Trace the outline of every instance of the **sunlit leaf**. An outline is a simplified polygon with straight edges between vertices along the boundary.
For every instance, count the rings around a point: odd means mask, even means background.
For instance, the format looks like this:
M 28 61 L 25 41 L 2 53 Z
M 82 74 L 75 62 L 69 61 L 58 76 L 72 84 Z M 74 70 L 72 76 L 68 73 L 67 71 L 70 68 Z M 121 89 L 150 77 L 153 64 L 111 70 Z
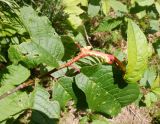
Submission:
M 137 3 L 141 6 L 149 6 L 153 4 L 154 2 L 154 0 L 136 0 Z
M 128 7 L 121 2 L 116 0 L 110 0 L 110 5 L 115 11 L 126 12 L 127 13 L 128 12 L 127 8 Z
M 17 115 L 18 115 L 23 111 L 29 107 L 29 105 L 28 96 L 26 92 L 23 92 L 19 91 L 15 93 L 0 100 L 0 112 L 1 110 L 0 123 L 1 121 L 14 116 Z M 8 91 L 12 89 L 13 88 L 15 87 L 9 84 L 7 84 L 1 87 L 0 88 L 0 95 L 4 94 L 3 93 Z
M 62 3 L 62 4 L 64 7 L 64 12 L 69 15 L 68 19 L 67 19 L 70 23 L 73 28 L 76 29 L 81 25 L 82 25 L 82 19 L 78 16 L 84 12 L 83 8 L 82 10 L 81 7 L 78 5 L 81 4 L 83 6 L 87 6 L 88 4 L 88 0 L 63 0 Z
M 103 13 L 106 15 L 107 15 L 110 9 L 110 0 L 101 0 L 102 8 Z
M 81 25 L 82 25 L 82 21 L 80 17 L 73 14 L 70 14 L 68 20 L 73 28 L 76 29 Z
M 151 87 L 153 90 L 159 88 L 160 86 L 160 76 L 159 73 L 153 82 L 151 86 Z
M 149 93 L 145 95 L 145 99 L 144 102 L 148 108 L 149 107 L 153 104 L 151 103 L 153 103 L 157 101 L 157 97 L 156 94 L 152 93 L 154 92 L 149 92 Z
M 30 71 L 28 69 L 21 65 L 11 65 L 7 67 L 1 74 L 0 82 L 2 86 L 3 85 L 9 84 L 12 85 L 17 85 L 25 81 L 30 75 Z
M 73 89 L 73 85 L 72 87 L 73 83 L 73 79 L 68 77 L 62 77 L 64 78 L 60 78 L 57 83 L 54 84 L 52 91 L 53 96 L 53 100 L 57 100 L 60 104 L 62 108 L 64 108 L 67 102 L 72 99 L 76 100 L 76 99 Z
M 122 89 L 116 84 L 121 82 L 123 86 L 124 82 L 122 81 L 123 82 L 120 81 L 116 83 L 113 78 L 112 67 L 110 66 L 105 66 L 97 65 L 95 66 L 83 67 L 81 70 L 82 74 L 77 75 L 75 79 L 76 81 L 77 86 L 85 93 L 87 102 L 89 107 L 92 111 L 106 113 L 106 114 L 115 115 L 120 111 L 121 107 L 130 103 L 134 101 L 138 96 L 139 92 L 138 88 L 136 84 L 128 84 L 128 86 L 124 86 Z
M 31 39 L 31 41 L 25 42 L 18 45 L 11 46 L 10 50 L 9 51 L 9 57 L 12 62 L 19 61 L 20 61 L 24 62 L 27 66 L 32 67 L 34 67 L 38 65 L 39 64 L 44 63 L 51 66 L 56 67 L 58 66 L 58 62 L 56 62 L 62 58 L 64 53 L 64 49 L 60 39 L 53 28 L 52 28 L 51 24 L 47 18 L 48 17 L 39 17 L 35 11 L 30 7 L 24 7 L 22 8 L 21 9 L 21 15 L 22 21 L 30 35 Z
M 118 19 L 111 19 L 105 18 L 107 19 L 103 19 L 102 22 L 101 21 L 98 27 L 95 32 L 100 32 L 111 31 L 112 30 L 122 23 L 122 20 Z
M 127 44 L 128 58 L 128 62 L 126 70 L 126 73 L 124 78 L 129 82 L 135 82 L 141 79 L 142 76 L 144 72 L 147 67 L 148 57 L 148 47 L 147 40 L 145 36 L 138 26 L 133 21 L 129 20 L 128 23 L 127 38 L 128 46 Z
M 160 16 L 160 3 L 159 2 L 155 2 L 155 5 L 157 10 Z
M 60 116 L 60 107 L 58 102 L 56 101 L 50 101 L 49 98 L 50 96 L 48 92 L 43 88 L 39 86 L 36 86 L 36 87 L 32 93 L 30 97 L 30 107 L 35 110 L 42 112 L 42 114 L 44 114 L 48 116 L 48 117 L 53 119 L 54 118 L 59 118 Z
M 98 0 L 90 0 L 88 7 L 88 12 L 89 16 L 91 16 L 92 17 L 97 15 L 100 10 L 100 1 Z

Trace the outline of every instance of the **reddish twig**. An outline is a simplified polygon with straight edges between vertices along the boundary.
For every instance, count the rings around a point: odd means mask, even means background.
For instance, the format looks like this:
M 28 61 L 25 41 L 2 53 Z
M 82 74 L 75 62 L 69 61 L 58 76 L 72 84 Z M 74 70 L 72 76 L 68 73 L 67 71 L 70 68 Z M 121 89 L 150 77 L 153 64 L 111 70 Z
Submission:
M 110 54 L 106 54 L 98 51 L 93 50 L 89 50 L 91 49 L 91 46 L 89 46 L 79 49 L 81 50 L 79 54 L 74 58 L 72 59 L 68 62 L 63 65 L 62 65 L 56 70 L 59 70 L 63 68 L 67 67 L 78 61 L 82 58 L 83 58 L 87 56 L 94 56 L 104 59 L 105 62 L 109 64 L 113 64 L 114 62 L 125 74 L 125 67 L 121 61 L 119 60 L 114 56 Z M 55 71 L 55 69 L 54 69 L 50 71 L 43 76 L 49 75 Z
M 58 68 L 55 68 L 48 72 L 42 75 L 38 76 L 38 78 L 41 78 L 46 77 L 53 73 L 54 72 L 63 68 L 71 66 L 72 64 L 78 61 L 82 58 L 86 57 L 87 56 L 94 56 L 104 59 L 105 62 L 109 64 L 113 64 L 114 62 L 124 73 L 125 71 L 125 67 L 122 62 L 121 62 L 114 56 L 110 54 L 106 54 L 98 51 L 92 50 L 91 51 L 91 46 L 86 46 L 88 47 L 80 48 L 80 53 L 76 57 L 72 59 L 68 62 L 62 65 Z M 0 100 L 12 94 L 17 91 L 26 87 L 34 84 L 34 80 L 30 80 L 28 81 L 23 83 L 17 87 L 13 89 L 12 89 L 5 93 L 0 96 Z

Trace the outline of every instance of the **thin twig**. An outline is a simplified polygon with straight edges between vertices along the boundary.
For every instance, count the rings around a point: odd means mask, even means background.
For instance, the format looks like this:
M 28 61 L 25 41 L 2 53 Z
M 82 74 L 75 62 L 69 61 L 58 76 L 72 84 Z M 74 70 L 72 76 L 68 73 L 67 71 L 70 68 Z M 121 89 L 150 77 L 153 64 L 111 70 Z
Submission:
M 29 86 L 33 84 L 34 84 L 34 80 L 29 80 L 27 81 L 12 89 L 6 92 L 0 96 L 0 100 L 14 93 L 19 90 Z
M 83 25 L 85 36 L 85 37 L 87 41 L 87 42 L 89 45 L 90 46 L 93 48 L 92 44 L 90 43 L 88 35 L 85 27 Z

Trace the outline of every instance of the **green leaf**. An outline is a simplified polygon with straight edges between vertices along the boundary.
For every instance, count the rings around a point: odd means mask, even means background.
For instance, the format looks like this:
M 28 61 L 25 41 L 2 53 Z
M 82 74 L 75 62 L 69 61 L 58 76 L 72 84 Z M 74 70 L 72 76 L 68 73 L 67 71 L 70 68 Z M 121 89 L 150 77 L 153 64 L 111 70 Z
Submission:
M 141 19 L 146 16 L 146 10 L 142 10 L 144 11 L 141 11 L 137 13 L 136 14 L 139 19 Z
M 76 97 L 73 90 L 73 85 L 72 87 L 73 83 L 73 78 L 69 77 L 63 77 L 59 79 L 58 82 L 55 83 L 53 87 L 52 92 L 53 98 L 51 99 L 56 100 L 59 102 L 59 103 L 62 109 L 63 107 L 63 110 L 66 104 L 69 100 L 74 99 L 76 102 Z
M 8 84 L 13 85 L 17 85 L 23 82 L 28 79 L 28 78 L 30 75 L 30 71 L 28 69 L 21 65 L 9 65 L 11 66 L 7 66 L 7 67 L 3 72 L 2 74 L 1 72 L 1 77 L 0 79 L 1 85 L 4 85 Z
M 92 124 L 109 124 L 108 120 L 106 120 L 108 119 L 104 117 L 101 115 L 96 114 L 92 115 L 91 119 L 92 117 Z
M 160 87 L 160 75 L 158 74 L 151 86 L 152 91 L 153 90 L 156 89 Z M 160 94 L 160 93 L 159 92 L 159 94 Z
M 153 42 L 153 46 L 155 51 L 158 55 L 160 58 L 160 40 L 158 39 L 154 44 Z
M 48 116 L 48 117 L 52 119 L 55 118 L 59 118 L 60 116 L 60 107 L 58 102 L 56 101 L 50 101 L 49 98 L 50 96 L 48 92 L 43 88 L 39 86 L 36 86 L 30 97 L 30 107 L 33 109 L 41 112 Z
M 65 36 L 67 35 L 63 36 L 62 35 L 61 39 L 63 43 L 64 47 L 65 45 L 64 51 L 65 49 L 65 53 L 63 59 L 63 60 L 67 60 L 73 58 L 77 51 L 77 47 L 73 38 L 69 36 Z
M 155 103 L 157 101 L 157 97 L 156 94 L 155 94 L 151 92 L 148 93 L 148 94 L 144 96 L 145 98 L 144 102 L 148 108 L 149 107 L 153 104 L 151 103 Z
M 142 75 L 143 75 L 146 68 L 147 68 L 148 56 L 148 47 L 147 40 L 144 34 L 140 29 L 133 21 L 129 20 L 128 22 L 127 39 L 128 45 L 127 49 L 128 55 L 128 62 L 126 70 L 126 75 L 125 73 L 124 79 L 129 82 L 135 82 L 141 79 Z
M 29 32 L 32 40 L 39 45 L 48 52 L 54 57 L 55 57 L 55 59 L 59 60 L 63 57 L 64 51 L 64 50 L 63 46 L 59 37 L 56 33 L 54 29 L 52 27 L 51 23 L 47 17 L 39 17 L 35 11 L 30 7 L 24 7 L 19 11 L 21 12 L 22 20 L 25 26 Z
M 148 68 L 145 70 L 143 78 L 141 78 L 140 83 L 141 86 L 143 86 L 147 87 L 149 85 L 151 88 L 156 78 L 157 73 L 156 75 L 156 69 L 152 67 L 150 67 Z
M 83 37 L 82 33 L 78 33 L 76 37 L 75 38 L 75 39 L 80 45 L 84 47 L 87 46 L 84 36 Z M 85 29 L 84 28 L 84 30 L 85 30 Z
M 20 51 L 22 54 L 26 54 L 21 58 L 24 58 L 24 57 L 29 60 L 33 62 L 31 63 L 35 62 L 35 64 L 38 64 L 42 62 L 43 61 L 47 64 L 52 62 L 52 64 L 51 65 L 55 67 L 57 66 L 57 60 L 63 59 L 62 58 L 64 53 L 64 49 L 60 39 L 53 28 L 52 28 L 51 24 L 47 18 L 48 17 L 39 17 L 35 11 L 30 7 L 24 7 L 20 9 L 21 17 L 21 19 L 26 28 L 30 35 L 32 41 L 30 42 L 26 42 L 16 46 L 14 46 L 16 50 L 17 48 L 17 53 L 18 55 Z M 12 52 L 10 52 L 9 55 L 12 61 L 13 61 L 14 55 L 13 57 Z M 45 62 L 50 61 L 47 63 Z M 16 55 L 16 53 L 13 54 Z M 40 62 L 37 61 L 40 60 Z M 22 60 L 24 59 L 20 59 Z M 46 59 L 48 60 L 45 60 Z
M 151 6 L 154 2 L 154 0 L 136 0 L 137 3 L 141 6 Z
M 36 67 L 37 66 L 42 63 L 44 63 L 50 66 L 54 67 L 58 67 L 58 63 L 56 59 L 55 60 L 55 56 L 54 58 L 51 53 L 50 53 L 38 44 L 34 42 L 25 42 L 18 45 L 12 45 L 9 49 L 9 56 L 10 60 L 14 63 L 22 62 L 23 63 L 30 68 Z M 48 45 L 46 41 L 45 44 Z
M 0 123 L 3 119 L 4 120 L 8 118 L 10 118 L 21 113 L 21 112 L 29 107 L 29 104 L 28 97 L 27 93 L 19 91 L 15 93 L 4 98 L 0 100 L 0 112 L 1 110 Z M 9 84 L 7 84 L 1 87 L 0 88 L 0 95 L 4 94 L 3 93 L 8 91 L 12 89 L 13 88 L 15 87 Z
M 80 1 L 82 6 L 87 6 L 88 4 L 88 0 L 78 0 Z
M 160 3 L 159 2 L 155 2 L 155 6 L 160 16 Z
M 160 88 L 156 88 L 151 91 L 157 95 L 160 95 Z
M 66 8 L 64 8 L 64 12 L 68 14 L 69 16 L 67 20 L 68 20 L 73 28 L 76 29 L 81 25 L 82 25 L 82 19 L 78 16 L 84 12 L 80 7 L 80 6 L 77 5 L 81 4 L 83 6 L 87 6 L 88 4 L 88 0 L 66 0 L 68 1 L 64 0 L 62 1 L 62 5 Z
M 70 14 L 79 15 L 83 13 L 84 12 L 80 7 L 76 6 L 70 6 L 72 7 L 67 7 L 64 11 L 65 13 Z
M 6 11 L 2 10 L 4 11 L 0 12 L 1 17 L 0 22 L 0 37 L 13 36 L 15 36 L 17 34 L 22 34 L 26 32 L 25 28 L 24 28 L 20 22 L 20 21 L 17 15 L 10 10 L 11 11 Z
M 129 84 L 121 89 L 118 85 L 118 84 L 114 82 L 112 70 L 112 68 L 111 66 L 107 66 L 97 65 L 95 66 L 83 67 L 81 70 L 82 73 L 76 76 L 75 80 L 78 87 L 79 88 L 85 93 L 87 102 L 90 109 L 95 112 L 100 112 L 105 113 L 111 115 L 115 115 L 119 113 L 121 108 L 122 107 L 136 100 L 139 94 L 139 89 L 137 85 L 135 84 Z M 123 85 L 125 83 L 121 81 L 120 80 L 119 78 L 119 83 L 122 82 Z
M 150 19 L 149 23 L 150 21 L 150 24 L 151 30 L 156 32 L 159 31 L 160 31 L 160 24 L 158 20 L 154 20 Z
M 101 0 L 102 8 L 103 13 L 106 15 L 107 15 L 110 9 L 110 0 Z
M 81 25 L 82 25 L 82 19 L 80 17 L 73 14 L 70 14 L 67 20 L 68 20 L 73 28 L 76 29 Z
M 88 15 L 92 17 L 97 15 L 100 10 L 100 1 L 98 0 L 91 0 L 89 1 L 88 10 Z
M 122 23 L 122 21 L 118 19 L 112 19 L 104 18 L 106 19 L 102 20 L 102 23 L 101 21 L 98 27 L 95 32 L 104 32 L 113 30 L 115 28 Z
M 115 11 L 126 12 L 127 13 L 128 12 L 127 8 L 128 7 L 121 2 L 116 0 L 110 0 L 110 5 L 114 10 Z

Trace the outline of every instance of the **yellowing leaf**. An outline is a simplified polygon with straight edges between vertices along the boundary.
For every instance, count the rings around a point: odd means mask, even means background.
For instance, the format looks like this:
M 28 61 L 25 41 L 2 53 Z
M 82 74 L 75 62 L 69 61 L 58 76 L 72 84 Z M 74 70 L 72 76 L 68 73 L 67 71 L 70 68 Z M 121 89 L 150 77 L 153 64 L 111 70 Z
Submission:
M 128 55 L 128 64 L 126 69 L 126 73 L 124 77 L 128 82 L 135 82 L 141 79 L 142 76 L 144 72 L 147 67 L 148 57 L 148 47 L 147 40 L 144 34 L 137 25 L 137 24 L 130 20 L 129 19 L 128 24 L 127 36 L 128 48 L 127 47 Z
M 68 19 L 68 20 L 71 24 L 71 26 L 75 29 L 79 27 L 82 23 L 82 21 L 80 17 L 73 14 L 71 14 Z
M 152 89 L 159 88 L 160 86 L 160 77 L 159 74 L 153 83 L 151 87 Z
M 105 15 L 107 15 L 110 9 L 110 1 L 108 0 L 101 0 L 102 6 L 102 10 Z
M 82 6 L 88 6 L 88 0 L 78 0 L 80 1 Z
M 80 7 L 76 6 L 71 6 L 73 7 L 68 7 L 63 11 L 66 12 L 68 14 L 72 14 L 79 15 L 83 13 L 84 12 Z
M 78 0 L 63 0 L 62 3 L 62 5 L 67 6 L 74 6 L 79 4 L 81 2 Z
M 80 7 L 79 5 L 86 6 L 88 5 L 88 0 L 81 0 L 83 1 L 79 0 L 63 0 L 62 3 L 63 6 L 65 7 L 64 12 L 68 14 L 69 15 L 68 20 L 73 28 L 75 29 L 79 27 L 82 23 L 82 21 L 80 17 L 78 16 L 84 12 Z

